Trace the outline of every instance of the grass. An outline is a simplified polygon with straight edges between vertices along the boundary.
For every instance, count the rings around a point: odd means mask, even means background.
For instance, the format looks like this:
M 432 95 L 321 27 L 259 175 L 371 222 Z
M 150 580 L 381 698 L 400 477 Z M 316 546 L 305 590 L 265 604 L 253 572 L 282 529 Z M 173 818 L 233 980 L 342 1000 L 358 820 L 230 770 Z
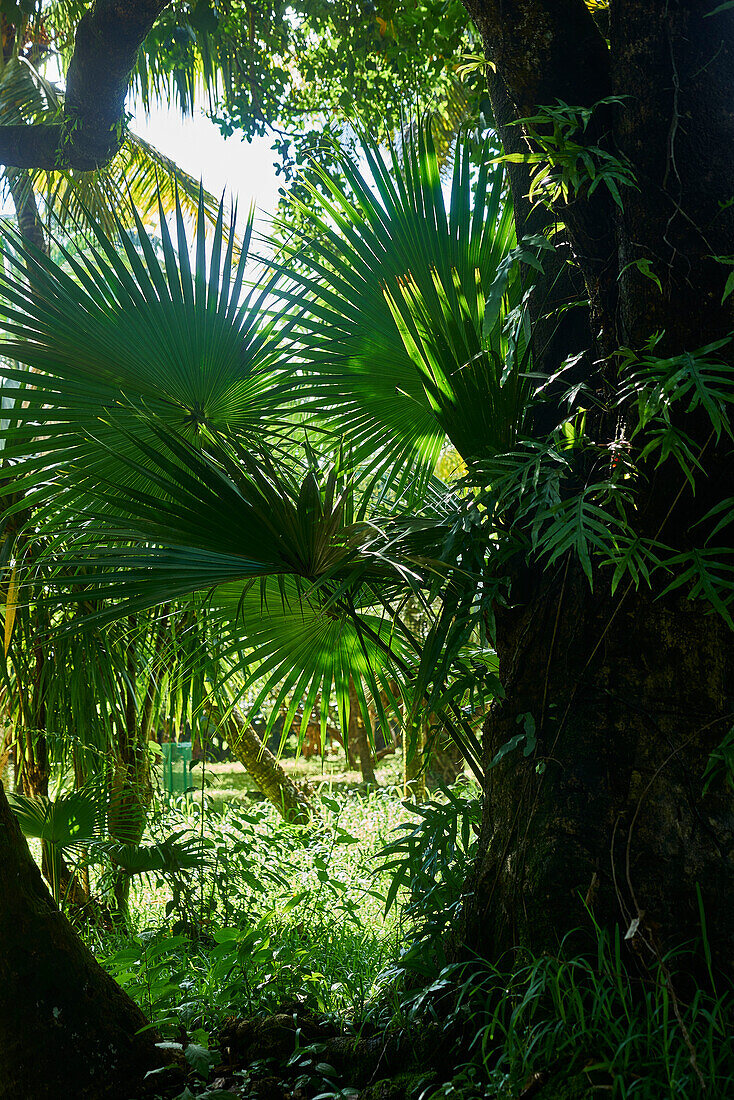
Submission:
M 734 1044 L 732 991 L 702 986 L 686 999 L 675 993 L 676 974 L 683 957 L 667 956 L 658 967 L 633 972 L 623 961 L 620 937 L 594 931 L 590 952 L 582 956 L 568 956 L 562 946 L 557 955 L 534 956 L 519 953 L 511 968 L 497 969 L 481 959 L 471 966 L 447 968 L 435 986 L 452 992 L 448 1019 L 460 1020 L 469 1037 L 469 1058 L 433 1098 L 447 1100 L 478 1096 L 511 1100 L 533 1085 L 531 1092 L 541 1100 L 571 1100 L 575 1097 L 607 1096 L 619 1100 L 734 1096 Z
M 343 752 L 326 755 L 323 760 L 319 757 L 306 758 L 282 757 L 280 762 L 287 774 L 295 781 L 305 783 L 315 792 L 324 790 L 328 793 L 340 790 L 356 790 L 362 786 L 361 772 L 346 767 Z M 262 796 L 244 767 L 238 762 L 206 764 L 204 778 L 205 790 L 214 801 L 223 802 L 246 798 L 259 802 Z M 381 787 L 394 788 L 396 798 L 402 785 L 402 757 L 398 755 L 384 759 L 378 763 L 376 770 Z M 201 767 L 197 764 L 192 773 L 192 781 L 198 788 L 202 778 Z

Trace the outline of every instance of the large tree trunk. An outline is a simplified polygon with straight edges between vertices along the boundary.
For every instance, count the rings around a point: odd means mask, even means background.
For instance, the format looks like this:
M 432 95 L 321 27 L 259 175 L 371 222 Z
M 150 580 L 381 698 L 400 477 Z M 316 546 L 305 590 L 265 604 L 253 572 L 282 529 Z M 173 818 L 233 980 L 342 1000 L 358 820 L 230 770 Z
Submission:
M 161 1065 L 164 1059 L 155 1046 L 156 1035 L 149 1030 L 137 1034 L 148 1023 L 139 1009 L 102 969 L 51 900 L 0 785 L 0 1100 L 57 1100 L 63 1096 L 81 1100 L 127 1099 L 141 1095 L 140 1083 L 146 1071 Z
M 703 772 L 734 721 L 733 634 L 706 602 L 679 595 L 656 599 L 669 576 L 652 591 L 622 583 L 613 597 L 603 572 L 597 576 L 593 595 L 573 558 L 550 571 L 518 566 L 509 609 L 497 609 L 497 647 L 507 699 L 495 706 L 485 726 L 487 772 L 481 854 L 466 905 L 466 937 L 471 947 L 494 956 L 519 943 L 554 949 L 571 929 L 591 926 L 585 906 L 602 926 L 620 925 L 635 948 L 652 960 L 669 946 L 700 936 L 699 890 L 716 959 L 731 973 L 734 954 L 734 806 L 722 774 L 706 786 Z M 590 299 L 593 342 L 585 367 L 590 388 L 593 439 L 610 444 L 620 437 L 615 348 L 639 349 L 655 334 L 663 334 L 655 354 L 675 356 L 729 336 L 734 328 L 734 296 L 722 299 L 729 268 L 714 258 L 734 256 L 734 209 L 729 201 L 734 173 L 734 13 L 706 17 L 714 5 L 672 0 L 620 0 L 612 6 L 608 46 L 581 0 L 466 0 L 496 68 L 495 104 L 508 104 L 515 121 L 559 100 L 588 107 L 613 94 L 629 97 L 597 111 L 581 139 L 629 159 L 639 186 L 622 189 L 622 211 L 602 185 L 556 210 Z M 703 414 L 680 410 L 679 424 L 704 453 L 706 475 L 699 475 L 694 496 L 675 462 L 642 468 L 635 525 L 642 536 L 685 550 L 702 544 L 706 531 L 693 525 L 716 503 L 734 494 L 730 439 L 717 440 Z M 490 768 L 499 747 L 534 725 L 538 743 L 526 757 L 521 746 Z M 550 373 L 558 366 L 558 348 L 533 368 Z M 636 261 L 649 262 L 659 282 L 647 277 Z M 731 347 L 717 352 L 731 366 Z M 724 530 L 716 544 L 727 544 L 732 532 Z
M 663 602 L 635 593 L 589 596 L 586 579 L 572 568 L 560 571 L 537 599 L 504 615 L 500 625 L 500 670 L 508 696 L 490 715 L 485 727 L 486 796 L 477 879 L 467 911 L 469 941 L 499 953 L 521 942 L 537 950 L 556 948 L 570 929 L 592 930 L 587 908 L 599 924 L 631 933 L 651 962 L 674 941 L 692 941 L 700 936 L 699 888 L 713 946 L 727 966 L 734 955 L 734 806 L 724 777 L 717 775 L 704 795 L 704 775 L 709 757 L 730 727 L 734 657 L 728 628 L 700 604 L 683 600 Z M 538 747 L 526 757 L 522 745 L 489 768 L 498 749 L 522 730 L 526 715 L 532 715 Z

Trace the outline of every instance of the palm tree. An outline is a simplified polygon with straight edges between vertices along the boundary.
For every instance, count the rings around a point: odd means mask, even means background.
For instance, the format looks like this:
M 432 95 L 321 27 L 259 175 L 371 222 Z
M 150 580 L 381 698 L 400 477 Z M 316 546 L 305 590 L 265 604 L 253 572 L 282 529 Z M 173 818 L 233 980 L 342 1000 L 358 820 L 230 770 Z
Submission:
M 232 638 L 231 646 L 245 690 L 259 679 L 254 709 L 277 687 L 276 706 L 289 696 L 288 726 L 302 698 L 305 724 L 320 690 L 324 715 L 333 688 L 346 727 L 355 696 L 364 721 L 369 723 L 369 698 L 383 721 L 382 691 L 397 678 L 405 686 L 413 677 L 410 631 L 396 633 L 386 598 L 421 584 L 442 523 L 435 490 L 406 527 L 399 504 L 414 473 L 426 485 L 447 424 L 464 447 L 471 427 L 484 448 L 505 446 L 523 399 L 518 365 L 504 373 L 498 353 L 506 341 L 502 320 L 514 287 L 501 263 L 512 241 L 510 222 L 501 212 L 501 179 L 492 181 L 488 217 L 470 216 L 471 175 L 467 155 L 458 156 L 451 208 L 445 210 L 431 138 L 424 129 L 404 152 L 411 178 L 404 207 L 374 152 L 367 151 L 389 207 L 373 211 L 379 247 L 369 280 L 348 287 L 324 244 L 301 256 L 305 272 L 286 280 L 278 269 L 240 301 L 251 223 L 237 264 L 219 219 L 208 269 L 200 221 L 196 261 L 189 268 L 182 211 L 177 216 L 178 259 L 165 222 L 161 225 L 163 261 L 159 260 L 140 220 L 135 224 L 144 255 L 123 235 L 124 259 L 97 226 L 95 257 L 64 257 L 78 278 L 72 282 L 53 264 L 24 252 L 22 262 L 31 268 L 35 294 L 20 296 L 8 314 L 8 329 L 34 333 L 34 351 L 22 341 L 8 343 L 7 352 L 38 366 L 53 346 L 55 432 L 50 451 L 40 459 L 22 447 L 8 453 L 53 545 L 53 568 L 84 560 L 94 598 L 116 600 L 109 618 L 209 589 L 210 606 Z M 435 348 L 406 335 L 418 316 L 424 292 L 442 309 L 447 330 L 439 336 L 455 357 L 442 375 Z M 379 356 L 388 369 L 371 378 L 359 357 L 370 345 L 354 314 L 340 318 L 328 302 L 354 300 L 359 291 L 362 316 L 378 321 Z M 49 414 L 45 383 L 21 366 L 7 377 L 24 386 L 19 423 L 42 422 Z M 477 769 L 477 741 L 459 718 L 450 719 L 443 713 Z M 482 390 L 495 404 L 474 410 L 472 426 L 459 413 Z M 340 288 L 319 299 L 315 274 L 330 270 Z M 280 321 L 263 310 L 276 297 L 290 305 Z M 369 201 L 366 185 L 347 163 L 364 211 Z M 490 278 L 501 287 L 488 306 L 479 285 Z M 107 306 L 87 321 L 93 295 L 101 291 Z M 328 213 L 349 232 L 346 203 Z M 456 370 L 467 343 L 472 352 L 472 371 Z M 394 278 L 394 294 L 384 294 L 379 277 Z M 478 201 L 483 202 L 489 178 L 480 172 Z M 424 242 L 426 225 L 433 225 L 433 254 Z M 424 666 L 417 679 L 423 697 L 428 686 Z M 338 455 L 347 428 L 351 454 Z M 83 354 L 76 315 L 84 317 Z M 451 331 L 453 309 L 461 328 Z M 114 326 L 114 344 L 103 334 Z M 467 247 L 460 231 L 471 228 Z
M 304 728 L 319 698 L 323 725 L 334 700 L 345 730 L 355 709 L 368 724 L 371 708 L 383 724 L 400 707 L 413 727 L 429 709 L 457 740 L 475 772 L 481 775 L 480 744 L 459 707 L 476 664 L 463 664 L 462 646 L 476 629 L 476 614 L 462 597 L 473 565 L 466 556 L 459 566 L 443 550 L 455 524 L 457 492 L 440 485 L 430 470 L 448 426 L 462 442 L 467 438 L 460 402 L 475 401 L 483 374 L 495 409 L 519 407 L 520 364 L 500 370 L 496 355 L 507 340 L 503 322 L 515 292 L 502 263 L 513 237 L 501 210 L 501 183 L 491 182 L 492 218 L 471 213 L 471 176 L 467 160 L 459 154 L 450 209 L 445 208 L 430 138 L 424 133 L 404 151 L 412 175 L 403 191 L 387 191 L 372 149 L 375 172 L 383 187 L 370 213 L 366 185 L 361 187 L 364 222 L 380 239 L 363 243 L 336 204 L 328 214 L 366 260 L 362 279 L 345 292 L 361 291 L 389 382 L 368 368 L 367 326 L 351 331 L 345 295 L 317 287 L 316 271 L 340 280 L 348 269 L 335 250 L 303 249 L 304 269 L 289 276 L 285 256 L 256 283 L 245 285 L 253 223 L 246 225 L 239 258 L 221 212 L 209 248 L 200 216 L 194 258 L 190 261 L 184 213 L 176 208 L 175 241 L 163 219 L 158 250 L 138 217 L 132 234 L 118 226 L 119 245 L 93 223 L 87 249 L 59 249 L 59 263 L 7 231 L 7 269 L 3 277 L 6 393 L 13 391 L 2 439 L 10 499 L 5 518 L 42 546 L 32 568 L 42 568 L 49 615 L 86 614 L 86 630 L 98 631 L 163 605 L 206 614 L 228 687 L 255 712 L 270 700 L 269 731 L 284 705 L 286 730 L 301 706 Z M 400 614 L 402 602 L 417 593 L 432 624 L 425 639 L 417 639 Z M 473 410 L 478 431 L 500 445 L 514 430 L 485 409 Z M 9 830 L 2 862 L 9 874 L 32 875 L 16 833 Z M 423 325 L 421 294 L 439 303 L 442 324 L 435 347 Z M 39 972 L 28 973 L 25 986 L 44 1001 L 60 995 Z M 460 375 L 466 341 L 478 353 L 469 374 Z M 84 982 L 89 960 L 81 960 L 69 982 Z M 345 417 L 361 426 L 352 439 L 343 432 Z M 0 1034 L 14 1026 L 0 1004 Z M 0 979 L 11 969 L 2 941 Z M 120 1031 L 138 1029 L 123 1012 Z M 454 356 L 437 363 L 435 355 L 448 348 Z M 136 1050 L 143 1062 L 151 1056 L 144 1043 Z M 466 251 L 461 238 L 468 226 L 472 244 Z M 489 182 L 480 175 L 480 202 Z M 487 296 L 483 279 L 499 291 Z
M 21 607 L 8 603 L 5 645 L 6 652 L 5 689 L 6 740 L 12 740 L 18 782 L 33 797 L 47 799 L 52 762 L 61 763 L 60 746 L 67 730 L 76 738 L 73 756 L 75 773 L 80 782 L 89 764 L 80 762 L 79 731 L 84 739 L 83 749 L 101 754 L 111 753 L 117 761 L 110 779 L 125 805 L 147 798 L 147 754 L 140 744 L 146 740 L 146 715 L 155 701 L 158 673 L 152 673 L 139 701 L 122 684 L 127 674 L 125 664 L 137 663 L 129 644 L 123 655 L 119 642 L 98 638 L 55 640 L 52 655 L 45 652 L 52 619 L 43 606 L 27 599 Z M 133 206 L 147 224 L 161 209 L 171 211 L 177 201 L 188 216 L 202 211 L 213 226 L 219 204 L 199 183 L 143 140 L 128 131 L 122 147 L 109 165 L 94 172 L 4 170 L 5 181 L 15 206 L 16 221 L 23 239 L 43 252 L 53 247 L 53 236 L 80 233 L 90 217 L 113 236 L 119 224 L 131 225 Z M 0 123 L 6 125 L 53 123 L 63 108 L 63 94 L 42 73 L 46 51 L 40 47 L 45 31 L 43 23 L 31 20 L 12 29 L 3 18 L 3 45 L 0 72 Z M 14 522 L 4 528 L 3 551 L 7 558 L 19 558 Z M 39 550 L 24 546 L 23 558 Z M 113 703 L 112 708 L 97 705 L 100 699 Z M 138 702 L 142 722 L 137 730 Z M 78 711 L 85 699 L 83 720 Z M 56 738 L 56 746 L 49 744 L 49 735 Z M 146 647 L 139 635 L 135 644 Z M 138 667 L 135 681 L 140 682 L 141 671 Z

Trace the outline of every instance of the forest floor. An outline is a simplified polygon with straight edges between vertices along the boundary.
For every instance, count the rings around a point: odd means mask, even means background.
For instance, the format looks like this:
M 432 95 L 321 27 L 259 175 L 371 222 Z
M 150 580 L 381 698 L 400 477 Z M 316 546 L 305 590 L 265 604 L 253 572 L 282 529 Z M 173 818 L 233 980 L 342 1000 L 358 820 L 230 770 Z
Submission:
M 402 759 L 399 753 L 382 759 L 375 768 L 380 790 L 366 791 L 360 771 L 348 767 L 342 751 L 334 751 L 323 758 L 285 757 L 280 761 L 288 774 L 322 800 L 333 801 L 327 810 L 336 813 L 343 831 L 326 860 L 314 857 L 325 908 L 317 901 L 308 929 L 301 918 L 295 926 L 303 941 L 295 952 L 309 960 L 309 967 L 277 1004 L 267 995 L 255 1015 L 225 1016 L 214 1034 L 217 1064 L 184 1067 L 188 1090 L 198 1097 L 249 1097 L 253 1100 L 302 1100 L 360 1096 L 391 1100 L 437 1080 L 439 1066 L 452 1073 L 446 1062 L 448 1032 L 444 1029 L 415 1032 L 404 1021 L 386 1030 L 384 1009 L 376 1019 L 374 999 L 379 995 L 380 980 L 399 964 L 403 926 L 398 909 L 386 916 L 383 904 L 390 881 L 376 873 L 376 855 L 395 829 L 411 820 L 402 802 Z M 229 762 L 205 765 L 205 797 L 210 807 L 260 805 L 267 816 L 270 812 L 242 764 Z M 345 956 L 337 963 L 320 937 L 320 924 L 327 913 Z M 353 905 L 344 887 L 345 876 L 361 886 L 358 908 Z M 201 1067 L 211 1073 L 203 1093 L 200 1073 Z M 301 864 L 297 880 L 303 885 L 309 870 Z M 185 1097 L 173 1080 L 170 1094 Z M 316 982 L 322 989 L 314 996 Z
M 347 767 L 343 751 L 329 753 L 323 758 L 316 756 L 309 758 L 282 757 L 280 762 L 287 774 L 296 781 L 307 785 L 315 791 L 327 793 L 334 790 L 358 790 L 364 786 L 361 771 Z M 221 801 L 247 797 L 259 802 L 263 797 L 244 767 L 238 762 L 220 763 L 207 763 L 205 770 L 205 789 L 210 798 Z M 375 772 L 379 786 L 391 790 L 399 800 L 402 796 L 402 753 L 396 753 L 377 762 Z M 201 765 L 195 765 L 192 771 L 192 784 L 198 785 L 201 780 Z
M 160 1037 L 161 1065 L 129 1100 L 473 1100 L 569 1100 L 606 1095 L 637 1100 L 699 1097 L 698 1072 L 712 1083 L 705 1096 L 734 1097 L 734 1033 L 731 991 L 701 989 L 690 1003 L 679 1005 L 685 1031 L 671 1006 L 667 980 L 641 984 L 620 965 L 620 944 L 589 929 L 590 951 L 578 957 L 521 954 L 503 971 L 492 961 L 473 958 L 459 967 L 446 958 L 447 935 L 456 924 L 476 845 L 479 807 L 478 790 L 468 780 L 418 806 L 403 801 L 399 757 L 380 762 L 377 788 L 368 789 L 337 757 L 330 762 L 285 760 L 288 770 L 313 788 L 317 814 L 309 826 L 287 826 L 268 802 L 256 800 L 240 765 L 199 765 L 193 769 L 194 791 L 188 798 L 155 800 L 143 843 L 150 850 L 180 838 L 198 841 L 200 856 L 187 866 L 132 877 L 127 926 L 81 928 L 97 958 L 143 1010 Z M 93 861 L 89 871 L 94 892 L 103 897 L 109 868 Z
M 399 961 L 406 929 L 399 897 L 386 913 L 390 874 L 380 868 L 379 852 L 414 816 L 403 803 L 399 759 L 388 758 L 378 766 L 378 789 L 365 790 L 359 773 L 345 770 L 343 756 L 326 762 L 286 759 L 283 764 L 293 777 L 308 782 L 318 803 L 318 821 L 310 828 L 287 826 L 258 794 L 240 764 L 198 764 L 192 771 L 192 796 L 162 805 L 152 816 L 145 844 L 184 832 L 204 838 L 208 857 L 202 866 L 181 876 L 151 875 L 134 878 L 130 898 L 130 929 L 123 933 L 91 933 L 90 942 L 103 964 L 143 1008 L 163 1039 L 162 1060 L 173 1055 L 185 1071 L 151 1078 L 151 1094 L 182 1099 L 252 1097 L 261 1100 L 305 1100 L 316 1095 L 351 1096 L 395 1056 L 379 1046 L 394 1005 L 375 1009 Z

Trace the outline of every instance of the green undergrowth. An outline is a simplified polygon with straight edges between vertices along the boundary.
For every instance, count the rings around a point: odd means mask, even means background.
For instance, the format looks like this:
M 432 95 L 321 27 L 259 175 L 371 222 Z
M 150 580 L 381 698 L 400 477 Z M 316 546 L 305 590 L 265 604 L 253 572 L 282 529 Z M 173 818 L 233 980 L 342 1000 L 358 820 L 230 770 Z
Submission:
M 619 934 L 613 939 L 593 929 L 588 952 L 570 957 L 562 948 L 557 955 L 532 956 L 519 954 L 511 968 L 495 968 L 482 960 L 447 969 L 412 1001 L 411 1011 L 419 1017 L 439 1016 L 446 1027 L 459 1026 L 466 1038 L 466 1058 L 449 1081 L 432 1093 L 432 1100 L 462 1100 L 477 1097 L 508 1099 L 528 1095 L 540 1100 L 572 1100 L 576 1097 L 608 1097 L 639 1100 L 734 1096 L 734 999 L 731 988 L 719 989 L 707 980 L 691 992 L 688 951 L 639 965 L 624 950 Z M 706 956 L 705 943 L 692 949 L 702 964 Z
M 152 821 L 148 843 L 170 831 L 197 830 L 205 857 L 195 872 L 135 879 L 127 934 L 94 934 L 93 943 L 101 962 L 138 1002 L 169 1044 L 179 1044 L 192 1068 L 181 1100 L 270 1096 L 274 1100 L 345 1100 L 358 1094 L 368 1100 L 571 1100 L 585 1096 L 637 1100 L 734 1096 L 734 1020 L 732 990 L 714 985 L 702 919 L 702 943 L 696 946 L 701 981 L 694 987 L 680 975 L 692 972 L 686 955 L 654 958 L 593 927 L 574 933 L 574 951 L 586 936 L 586 952 L 572 955 L 565 942 L 555 955 L 518 954 L 500 967 L 480 958 L 448 966 L 445 951 L 448 933 L 458 928 L 461 890 L 475 854 L 480 814 L 476 792 L 465 782 L 419 806 L 403 804 L 398 789 L 322 794 L 317 820 L 309 827 L 286 826 L 269 806 L 231 803 L 220 810 L 205 802 L 204 813 L 184 803 Z M 234 1018 L 293 1021 L 276 1058 L 228 1066 L 218 1050 L 218 1034 Z M 362 1042 L 367 1050 L 376 1037 L 386 1051 L 396 1044 L 408 1054 L 387 1073 L 354 1082 Z M 305 1039 L 302 1020 L 354 1042 L 354 1059 L 334 1065 L 327 1043 Z
M 205 800 L 204 813 L 184 801 L 153 818 L 146 841 L 150 843 L 175 833 L 199 837 L 203 856 L 198 867 L 180 872 L 134 878 L 129 907 L 130 932 L 93 934 L 93 945 L 100 960 L 165 1034 L 213 1029 L 228 1015 L 264 1014 L 295 997 L 317 1012 L 358 1019 L 363 1014 L 377 975 L 396 960 L 400 937 L 398 912 L 385 915 L 385 898 L 389 883 L 387 873 L 375 875 L 375 856 L 407 814 L 395 789 L 383 788 L 368 794 L 322 795 L 318 802 L 318 817 L 311 826 L 287 826 L 269 804 L 226 803 L 223 807 Z

